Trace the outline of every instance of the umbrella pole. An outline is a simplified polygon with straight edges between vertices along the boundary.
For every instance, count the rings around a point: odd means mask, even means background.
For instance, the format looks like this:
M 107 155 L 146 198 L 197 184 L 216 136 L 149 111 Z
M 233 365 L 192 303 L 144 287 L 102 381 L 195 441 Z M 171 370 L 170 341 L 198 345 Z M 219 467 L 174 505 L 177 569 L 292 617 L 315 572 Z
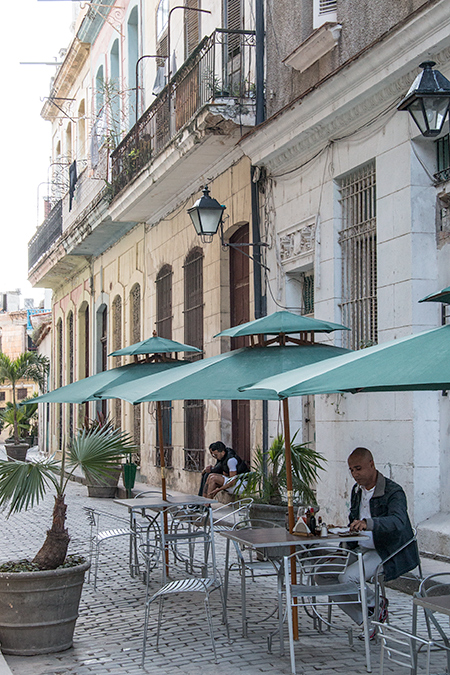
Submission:
M 288 517 L 289 531 L 292 535 L 294 529 L 295 523 L 293 499 L 292 460 L 291 453 L 290 419 L 289 421 L 289 405 L 288 398 L 284 398 L 283 403 L 284 435 L 286 474 L 286 480 L 288 504 Z M 298 640 L 298 611 L 297 607 L 292 607 L 293 631 L 294 640 Z M 291 559 L 291 584 L 296 585 L 296 560 L 293 556 Z M 295 552 L 295 547 L 290 547 L 291 554 Z
M 160 455 L 161 477 L 162 498 L 165 502 L 167 498 L 165 470 L 165 462 L 164 445 L 163 432 L 162 409 L 161 402 L 157 400 L 157 419 L 158 427 L 159 445 Z M 164 549 L 166 576 L 169 574 L 169 554 L 167 545 L 165 542 Z M 167 535 L 168 531 L 168 522 L 166 509 L 163 512 L 163 521 L 164 535 Z

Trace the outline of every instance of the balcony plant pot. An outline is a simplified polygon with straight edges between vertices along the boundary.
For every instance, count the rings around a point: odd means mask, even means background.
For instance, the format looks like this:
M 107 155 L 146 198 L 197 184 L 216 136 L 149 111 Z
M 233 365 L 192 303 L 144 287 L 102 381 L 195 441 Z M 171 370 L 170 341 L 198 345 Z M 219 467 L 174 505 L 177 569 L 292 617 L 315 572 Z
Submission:
M 96 498 L 114 498 L 116 495 L 118 483 L 122 470 L 122 465 L 119 465 L 117 468 L 111 469 L 100 478 L 89 476 L 86 477 L 86 484 L 88 491 L 88 496 Z
M 30 572 L 0 572 L 0 641 L 2 652 L 10 655 L 27 656 L 57 652 L 71 648 L 73 641 L 73 636 L 85 574 L 90 565 L 89 561 L 72 567 Z
M 16 443 L 13 441 L 11 442 L 5 442 L 5 447 L 7 456 L 9 460 L 25 461 L 26 459 L 27 452 L 30 447 L 28 443 L 24 442 L 20 442 Z

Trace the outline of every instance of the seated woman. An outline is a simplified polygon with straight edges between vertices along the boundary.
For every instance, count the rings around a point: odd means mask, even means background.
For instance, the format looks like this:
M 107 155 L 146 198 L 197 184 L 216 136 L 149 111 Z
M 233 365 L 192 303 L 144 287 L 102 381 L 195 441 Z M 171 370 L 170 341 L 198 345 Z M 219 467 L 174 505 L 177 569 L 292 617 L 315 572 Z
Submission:
M 244 488 L 247 481 L 238 479 L 239 474 L 243 474 L 248 472 L 248 467 L 245 461 L 240 458 L 231 448 L 227 448 L 221 441 L 217 441 L 209 446 L 209 450 L 217 462 L 214 468 L 222 471 L 210 472 L 206 480 L 203 496 L 207 498 L 213 498 L 221 491 L 225 490 L 231 494 L 240 494 Z

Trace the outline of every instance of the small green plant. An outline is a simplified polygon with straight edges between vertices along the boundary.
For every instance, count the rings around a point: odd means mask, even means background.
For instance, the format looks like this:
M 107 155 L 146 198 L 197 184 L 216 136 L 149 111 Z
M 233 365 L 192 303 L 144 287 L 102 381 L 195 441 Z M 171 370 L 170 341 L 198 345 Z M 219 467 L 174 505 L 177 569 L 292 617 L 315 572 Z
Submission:
M 284 441 L 283 435 L 278 435 L 274 440 L 267 454 L 267 475 L 265 475 L 264 458 L 261 447 L 256 449 L 253 467 L 251 472 L 244 475 L 247 482 L 243 492 L 243 496 L 253 497 L 257 502 L 279 505 L 286 501 L 286 467 Z M 316 498 L 312 487 L 317 480 L 320 470 L 324 470 L 323 463 L 327 461 L 321 454 L 313 449 L 306 443 L 296 444 L 294 435 L 291 444 L 292 470 L 294 501 L 298 503 L 316 504 Z

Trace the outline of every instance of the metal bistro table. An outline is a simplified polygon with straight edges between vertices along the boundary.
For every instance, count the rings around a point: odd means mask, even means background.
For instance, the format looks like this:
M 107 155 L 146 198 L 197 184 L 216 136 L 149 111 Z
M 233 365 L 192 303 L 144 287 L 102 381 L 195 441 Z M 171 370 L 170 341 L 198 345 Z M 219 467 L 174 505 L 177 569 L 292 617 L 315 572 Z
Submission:
M 292 534 L 284 528 L 247 528 L 220 532 L 219 534 L 227 539 L 225 570 L 229 567 L 229 545 L 231 540 L 238 544 L 256 551 L 265 551 L 282 546 L 287 546 L 297 548 L 320 544 L 324 545 L 331 544 L 335 545 L 346 541 L 362 543 L 366 540 L 366 536 L 358 534 L 343 537 L 336 534 L 330 534 L 326 537 L 316 536 L 300 536 Z M 278 578 L 278 610 L 279 624 L 278 628 L 280 647 L 280 655 L 284 655 L 283 624 L 283 607 L 280 578 Z M 246 608 L 242 606 L 242 621 L 244 638 L 246 635 Z M 283 567 L 281 565 L 279 574 L 281 575 Z
M 175 506 L 184 507 L 191 506 L 203 506 L 208 507 L 208 519 L 213 532 L 212 504 L 217 502 L 217 500 L 201 497 L 197 495 L 185 494 L 187 495 L 168 496 L 166 500 L 162 499 L 162 496 L 154 495 L 148 497 L 127 499 L 115 499 L 115 503 L 128 508 L 130 519 L 130 527 L 134 530 L 136 526 L 135 513 L 140 512 L 143 517 L 147 517 L 146 512 L 147 510 L 159 512 L 160 516 L 161 544 L 162 555 L 165 556 L 168 549 L 168 544 L 167 519 L 165 515 L 168 509 Z M 139 569 L 137 558 L 137 551 L 130 548 L 130 564 L 133 568 L 132 561 L 133 555 L 135 560 L 134 565 L 135 569 Z M 163 582 L 165 582 L 169 572 L 167 555 L 163 565 Z M 214 539 L 212 536 L 212 549 L 211 553 L 215 558 Z M 187 538 L 193 536 L 188 534 Z
M 414 596 L 413 601 L 412 628 L 412 634 L 417 636 L 417 614 L 419 606 L 423 608 L 428 619 L 433 623 L 433 615 L 435 612 L 443 614 L 450 617 L 450 594 L 443 595 L 439 595 L 426 597 Z M 417 653 L 414 654 L 414 664 L 413 673 L 417 674 Z M 450 653 L 447 649 L 447 668 L 450 673 Z

